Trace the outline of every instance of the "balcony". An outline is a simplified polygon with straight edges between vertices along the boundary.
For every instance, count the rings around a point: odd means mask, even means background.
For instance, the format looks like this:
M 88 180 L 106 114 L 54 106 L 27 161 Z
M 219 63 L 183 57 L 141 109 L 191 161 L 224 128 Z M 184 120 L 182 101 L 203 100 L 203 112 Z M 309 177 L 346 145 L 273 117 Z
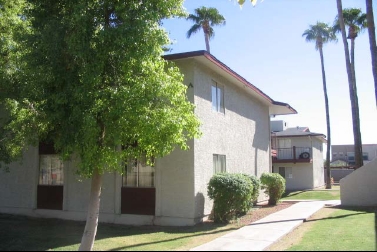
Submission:
M 272 162 L 275 163 L 312 163 L 312 148 L 310 147 L 298 147 L 294 146 L 291 148 L 281 148 L 273 149 L 273 151 L 271 151 L 272 155 Z

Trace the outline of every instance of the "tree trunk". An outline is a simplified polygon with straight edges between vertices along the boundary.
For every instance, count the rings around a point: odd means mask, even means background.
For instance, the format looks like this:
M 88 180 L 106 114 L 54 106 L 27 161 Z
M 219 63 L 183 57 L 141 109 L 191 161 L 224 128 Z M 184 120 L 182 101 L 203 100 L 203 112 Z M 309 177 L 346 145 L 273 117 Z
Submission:
M 99 174 L 98 169 L 95 169 L 92 177 L 91 188 L 89 203 L 86 223 L 84 232 L 82 237 L 81 244 L 78 251 L 91 251 L 93 247 L 97 229 L 99 213 L 100 202 L 100 198 L 102 182 L 102 174 Z
M 354 136 L 355 154 L 355 158 L 356 160 L 357 151 L 359 154 L 359 149 L 362 147 L 355 147 L 358 146 L 360 142 L 361 144 L 361 136 L 359 124 L 358 111 L 358 107 L 356 107 L 355 100 L 356 97 L 354 91 L 354 76 L 353 71 L 351 66 L 349 50 L 347 39 L 346 35 L 342 9 L 342 1 L 340 0 L 336 0 L 337 2 L 338 15 L 339 23 L 342 35 L 343 45 L 344 43 L 344 49 L 348 79 L 350 96 L 351 106 L 352 110 L 353 132 Z M 356 164 L 356 168 L 358 168 L 357 166 Z
M 372 0 L 366 0 L 366 12 L 368 28 L 369 40 L 371 54 L 372 68 L 373 75 L 374 79 L 375 96 L 376 102 L 376 107 L 377 105 L 377 48 L 376 41 L 375 28 L 373 11 L 372 4 Z
M 210 53 L 209 38 L 209 37 L 208 33 L 204 32 L 205 39 L 206 49 L 208 52 L 209 53 Z
M 362 145 L 361 137 L 360 124 L 359 110 L 358 99 L 356 82 L 355 63 L 354 57 L 355 43 L 355 38 L 351 39 L 351 64 L 353 83 L 353 87 L 354 104 L 352 107 L 353 126 L 354 136 L 355 161 L 355 167 L 358 168 L 362 166 L 363 166 Z
M 323 83 L 323 87 L 325 103 L 326 116 L 327 130 L 327 143 L 326 164 L 326 189 L 330 189 L 332 188 L 331 179 L 330 158 L 331 137 L 330 126 L 330 122 L 329 107 L 327 91 L 326 79 L 325 72 L 324 63 L 323 50 L 321 45 L 319 48 L 321 63 L 321 67 Z

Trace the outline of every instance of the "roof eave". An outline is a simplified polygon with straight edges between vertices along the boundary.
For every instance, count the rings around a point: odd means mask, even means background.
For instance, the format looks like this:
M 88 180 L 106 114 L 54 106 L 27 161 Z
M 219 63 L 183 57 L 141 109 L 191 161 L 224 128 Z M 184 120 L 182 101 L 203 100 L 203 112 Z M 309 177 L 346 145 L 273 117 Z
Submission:
M 166 60 L 175 60 L 191 58 L 201 58 L 206 60 L 210 62 L 214 65 L 222 70 L 226 73 L 252 90 L 254 94 L 258 96 L 260 100 L 269 105 L 269 115 L 280 115 L 297 114 L 297 111 L 288 104 L 286 103 L 275 101 L 263 92 L 227 66 L 211 54 L 204 50 L 198 50 L 200 51 L 195 51 L 166 55 L 162 56 Z

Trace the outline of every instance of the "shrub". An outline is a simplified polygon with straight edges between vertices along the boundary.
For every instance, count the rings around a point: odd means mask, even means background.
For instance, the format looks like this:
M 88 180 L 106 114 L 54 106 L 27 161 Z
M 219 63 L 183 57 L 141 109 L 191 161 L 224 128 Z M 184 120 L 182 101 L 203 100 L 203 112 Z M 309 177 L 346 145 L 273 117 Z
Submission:
M 207 187 L 208 193 L 210 199 L 214 200 L 214 204 L 213 213 L 215 222 L 228 222 L 236 217 L 240 213 L 244 213 L 251 209 L 252 203 L 253 185 L 250 179 L 245 176 L 241 174 L 218 173 L 213 176 L 210 180 Z
M 256 176 L 248 174 L 243 174 L 243 175 L 248 177 L 251 181 L 253 185 L 252 202 L 255 203 L 256 203 L 259 196 L 261 185 L 260 178 L 259 180 Z
M 262 184 L 262 189 L 265 189 L 265 193 L 269 196 L 268 204 L 271 205 L 276 205 L 277 203 L 281 198 L 285 190 L 285 180 L 280 174 L 276 173 L 263 173 L 260 180 Z

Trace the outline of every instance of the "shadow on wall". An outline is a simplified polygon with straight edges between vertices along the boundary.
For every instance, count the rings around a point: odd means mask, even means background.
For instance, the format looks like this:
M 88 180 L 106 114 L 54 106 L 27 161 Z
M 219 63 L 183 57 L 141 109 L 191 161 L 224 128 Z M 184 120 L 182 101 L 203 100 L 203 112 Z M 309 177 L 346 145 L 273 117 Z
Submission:
M 199 219 L 203 218 L 205 216 L 204 211 L 205 199 L 203 193 L 198 192 L 195 197 L 196 207 L 196 212 L 195 216 Z

